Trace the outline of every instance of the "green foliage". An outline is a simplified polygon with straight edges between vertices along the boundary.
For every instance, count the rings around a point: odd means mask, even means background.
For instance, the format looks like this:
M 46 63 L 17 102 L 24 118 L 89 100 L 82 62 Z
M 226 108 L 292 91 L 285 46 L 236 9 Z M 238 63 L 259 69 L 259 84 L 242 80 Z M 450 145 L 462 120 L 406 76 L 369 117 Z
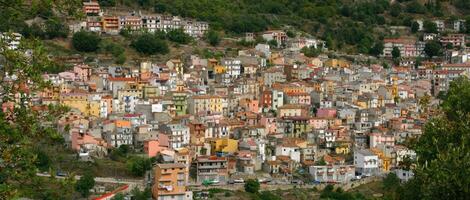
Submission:
M 118 64 L 122 64 L 126 62 L 125 48 L 121 45 L 108 40 L 104 40 L 100 42 L 99 48 L 102 52 L 111 54 L 114 58 L 115 63 Z
M 427 10 L 426 11 L 426 7 L 416 0 L 413 0 L 413 1 L 407 4 L 406 9 L 407 12 L 415 14 L 425 14 Z
M 249 180 L 245 181 L 244 187 L 245 191 L 251 193 L 255 193 L 255 194 L 259 192 L 260 186 L 260 184 L 257 179 L 247 179 Z
M 327 164 L 324 159 L 323 156 L 321 159 L 315 162 L 315 165 L 318 165 L 322 166 L 327 165 Z
M 147 55 L 164 54 L 168 53 L 170 51 L 166 42 L 158 38 L 154 35 L 147 33 L 144 34 L 137 37 L 134 41 L 132 41 L 131 45 L 134 49 L 140 53 Z
M 306 47 L 302 48 L 300 52 L 304 54 L 305 56 L 310 57 L 316 57 L 323 51 L 320 49 L 318 49 L 313 46 L 309 47 Z
M 277 48 L 278 47 L 278 43 L 277 40 L 272 40 L 268 41 L 269 46 L 272 48 Z
M 447 94 L 443 94 L 443 101 L 441 105 L 444 114 L 440 116 L 436 116 L 425 125 L 422 136 L 417 141 L 412 144 L 412 148 L 416 151 L 418 159 L 414 171 L 415 177 L 404 186 L 403 199 L 465 199 L 470 193 L 470 180 L 466 177 L 470 176 L 470 139 L 470 128 L 468 124 L 470 117 L 470 79 L 461 77 L 451 83 Z
M 112 199 L 113 200 L 125 200 L 125 196 L 123 194 L 119 193 L 115 195 Z
M 131 192 L 131 193 L 133 196 L 133 200 L 147 200 L 151 198 L 152 197 L 152 193 L 150 188 L 145 188 L 145 190 L 144 191 L 140 191 L 136 186 Z
M 68 26 L 61 22 L 59 19 L 55 18 L 56 19 L 50 19 L 46 21 L 45 27 L 45 31 L 48 38 L 48 39 L 61 38 L 65 38 L 68 36 L 69 30 Z
M 391 190 L 395 188 L 400 185 L 400 181 L 396 174 L 394 173 L 390 173 L 384 178 L 383 182 L 383 186 L 385 190 Z
M 76 183 L 75 187 L 76 191 L 80 193 L 83 197 L 87 197 L 90 195 L 89 190 L 93 188 L 95 184 L 94 176 L 91 173 L 87 172 L 89 173 L 85 173 Z
M 272 193 L 273 192 L 267 191 L 262 191 L 259 196 L 261 198 L 259 199 L 266 200 L 281 200 L 281 197 Z
M 167 34 L 167 38 L 171 41 L 181 44 L 188 44 L 193 39 L 189 35 L 185 33 L 183 29 L 176 29 L 169 31 Z
M 401 53 L 399 49 L 397 48 L 399 47 L 393 47 L 391 54 L 392 52 L 392 58 L 395 59 L 399 58 L 401 57 Z
M 221 37 L 220 33 L 214 30 L 210 30 L 206 33 L 205 38 L 205 39 L 210 45 L 215 46 L 219 45 L 220 41 L 221 41 Z
M 371 55 L 378 56 L 382 54 L 383 52 L 384 46 L 383 42 L 379 41 L 380 42 L 376 42 L 372 48 L 371 48 L 369 52 Z
M 345 192 L 340 188 L 339 188 L 334 191 L 334 187 L 331 185 L 327 185 L 321 193 L 320 195 L 320 199 L 340 200 L 364 200 L 366 199 L 363 195 L 359 193 L 355 193 Z
M 425 20 L 423 23 L 423 27 L 426 33 L 438 33 L 438 31 L 436 23 L 433 22 L 428 20 Z
M 394 17 L 398 17 L 402 12 L 402 8 L 400 4 L 399 3 L 395 3 L 391 5 L 390 11 L 390 15 Z
M 126 163 L 127 169 L 135 176 L 143 176 L 147 170 L 150 170 L 152 166 L 150 159 L 141 157 L 131 157 Z
M 411 28 L 411 32 L 413 33 L 417 33 L 419 29 L 419 25 L 420 26 L 418 22 L 414 21 L 413 23 L 412 21 Z
M 115 6 L 116 4 L 116 0 L 98 0 L 98 1 L 100 5 L 100 6 L 107 7 Z
M 81 31 L 74 34 L 72 40 L 72 46 L 77 50 L 83 52 L 92 52 L 96 51 L 101 40 L 99 36 L 93 33 L 84 31 Z
M 442 47 L 440 43 L 436 41 L 430 41 L 425 44 L 425 46 L 424 51 L 429 58 L 433 58 L 433 57 L 442 55 Z

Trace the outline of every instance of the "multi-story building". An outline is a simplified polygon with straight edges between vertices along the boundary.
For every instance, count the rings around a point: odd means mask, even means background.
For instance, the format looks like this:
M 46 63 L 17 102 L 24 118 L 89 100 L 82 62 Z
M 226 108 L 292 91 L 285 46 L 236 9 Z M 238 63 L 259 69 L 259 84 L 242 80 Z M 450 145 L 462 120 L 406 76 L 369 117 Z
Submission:
M 192 192 L 188 190 L 187 186 L 188 182 L 188 173 L 187 169 L 185 165 L 180 163 L 173 163 L 171 164 L 157 164 L 154 169 L 154 184 L 152 188 L 152 194 L 154 199 L 161 200 L 169 200 L 173 199 L 184 200 L 193 200 Z
M 97 1 L 89 0 L 91 1 L 87 1 L 83 2 L 83 6 L 82 8 L 84 13 L 89 16 L 96 16 L 100 14 L 100 6 L 98 2 Z
M 197 95 L 199 96 L 194 96 L 190 97 L 189 108 L 190 113 L 193 114 L 204 113 L 208 114 L 219 113 L 223 113 L 225 107 L 224 104 L 225 101 L 223 97 L 216 95 Z
M 104 33 L 111 34 L 118 34 L 120 30 L 120 26 L 119 17 L 115 16 L 103 16 L 102 19 L 102 30 Z
M 325 183 L 347 183 L 352 179 L 355 177 L 355 167 L 352 165 L 326 165 L 322 166 L 310 166 L 309 171 L 310 173 L 313 177 L 315 181 Z
M 456 47 L 465 47 L 466 43 L 465 38 L 465 34 L 449 34 L 448 36 L 444 36 L 440 38 L 440 40 L 441 44 L 445 47 L 450 44 L 451 45 L 455 48 Z
M 357 175 L 358 174 L 364 175 L 366 176 L 370 176 L 378 174 L 380 170 L 379 169 L 379 159 L 377 155 L 366 149 L 358 149 L 354 150 L 354 163 Z
M 394 146 L 395 144 L 395 140 L 394 135 L 390 134 L 382 133 L 371 133 L 370 136 L 370 142 L 369 144 L 370 148 L 374 148 L 380 145 L 381 146 Z
M 196 159 L 196 163 L 197 181 L 198 183 L 202 183 L 204 181 L 211 181 L 215 182 L 224 183 L 228 181 L 228 160 L 226 157 L 206 156 L 201 156 Z
M 119 25 L 120 23 L 119 29 L 127 29 L 131 31 L 138 31 L 142 29 L 142 18 L 139 16 L 132 15 L 130 16 L 120 16 L 119 19 Z
M 176 115 L 186 115 L 187 113 L 187 107 L 188 109 L 187 102 L 187 94 L 183 92 L 175 92 L 177 93 L 173 93 L 173 100 L 175 108 Z
M 283 31 L 275 30 L 277 31 L 268 31 L 264 32 L 262 36 L 265 40 L 269 41 L 273 40 L 277 42 L 278 47 L 280 47 L 286 45 L 287 41 L 287 34 Z
M 223 82 L 226 83 L 230 83 L 235 79 L 236 79 L 241 76 L 242 72 L 241 61 L 236 59 L 223 59 L 221 62 L 223 66 L 224 66 L 226 70 L 224 75 L 223 78 L 224 79 Z
M 398 38 L 400 39 L 384 39 L 384 48 L 383 53 L 382 55 L 386 57 L 392 57 L 392 52 L 395 47 L 399 49 L 400 51 L 400 56 L 403 57 L 416 57 L 423 56 L 424 58 L 424 49 L 425 43 L 420 41 L 416 41 L 411 39 Z
M 189 127 L 179 123 L 172 123 L 170 124 L 166 124 L 160 127 L 161 131 L 166 135 L 169 137 L 169 146 L 173 148 L 174 149 L 183 147 L 189 145 L 190 137 L 190 132 Z

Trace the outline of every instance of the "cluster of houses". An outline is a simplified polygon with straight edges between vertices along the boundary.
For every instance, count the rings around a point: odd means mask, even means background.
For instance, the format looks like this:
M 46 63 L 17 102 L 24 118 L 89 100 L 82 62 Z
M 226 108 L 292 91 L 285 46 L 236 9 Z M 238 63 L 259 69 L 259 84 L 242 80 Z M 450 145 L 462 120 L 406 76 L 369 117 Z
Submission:
M 442 45 L 444 54 L 444 61 L 448 63 L 466 63 L 470 55 L 470 49 L 467 45 L 468 37 L 466 34 L 460 33 L 464 30 L 465 20 L 457 20 L 447 23 L 443 20 L 435 20 L 431 23 L 435 23 L 438 31 L 438 33 L 428 33 L 423 29 L 424 24 L 423 20 L 419 20 L 415 21 L 419 24 L 419 31 L 423 31 L 422 37 L 418 39 L 410 37 L 390 38 L 386 38 L 383 40 L 384 44 L 384 48 L 382 54 L 383 57 L 391 58 L 393 49 L 396 48 L 399 50 L 401 58 L 401 66 L 414 66 L 417 57 L 425 58 L 427 56 L 425 53 L 425 46 L 428 41 L 437 41 Z
M 178 199 L 192 199 L 192 192 L 188 189 L 189 182 L 220 184 L 229 184 L 234 176 L 245 175 L 254 176 L 261 170 L 273 180 L 290 180 L 303 171 L 309 173 L 315 182 L 328 183 L 346 183 L 365 176 L 378 176 L 394 171 L 403 182 L 413 176 L 405 159 L 416 159 L 416 153 L 403 145 L 411 138 L 419 137 L 422 133 L 422 128 L 433 110 L 427 107 L 437 103 L 435 96 L 448 89 L 449 82 L 456 78 L 470 74 L 470 63 L 463 60 L 456 63 L 445 61 L 420 63 L 418 67 L 400 66 L 389 68 L 380 65 L 359 63 L 340 58 L 331 58 L 325 55 L 307 57 L 299 51 L 304 47 L 323 48 L 323 42 L 315 39 L 301 38 L 289 39 L 284 31 L 266 31 L 261 36 L 268 41 L 275 40 L 281 49 L 272 50 L 268 44 L 258 44 L 253 48 L 239 50 L 237 57 L 203 58 L 195 55 L 185 58 L 175 58 L 161 62 L 144 61 L 137 66 L 103 65 L 93 66 L 82 63 L 79 58 L 71 58 L 75 64 L 71 70 L 55 74 L 43 74 L 43 78 L 51 83 L 50 87 L 37 94 L 31 94 L 33 105 L 64 105 L 72 109 L 58 120 L 57 126 L 69 147 L 77 152 L 81 159 L 105 158 L 110 150 L 126 145 L 148 157 L 160 157 L 163 162 L 155 165 L 152 191 L 155 199 L 174 197 Z M 165 16 L 103 16 L 97 1 L 84 2 L 83 8 L 87 16 L 86 28 L 91 31 L 114 33 L 125 27 L 135 30 L 144 28 L 150 31 L 182 28 L 190 35 L 198 37 L 209 27 L 206 23 Z M 403 39 L 385 40 L 384 56 L 390 56 L 393 47 L 399 45 L 404 57 L 417 57 L 422 55 L 422 43 Z M 438 38 L 455 46 L 465 46 L 465 38 L 456 34 Z M 253 40 L 253 34 L 247 34 L 245 40 Z
M 152 33 L 158 31 L 166 32 L 177 29 L 182 29 L 184 32 L 193 37 L 202 37 L 205 32 L 209 30 L 209 24 L 206 22 L 197 21 L 193 19 L 184 19 L 178 16 L 174 16 L 155 14 L 143 14 L 140 12 L 134 12 L 122 15 L 116 14 L 107 14 L 113 10 L 103 11 L 98 1 L 92 0 L 90 1 L 83 2 L 83 11 L 86 15 L 86 20 L 76 23 L 71 23 L 70 28 L 73 32 L 81 30 L 87 30 L 93 32 L 109 34 L 114 35 L 119 34 L 121 30 L 136 31 L 147 31 Z
M 232 180 L 234 175 L 253 175 L 262 170 L 273 179 L 288 180 L 301 170 L 307 171 L 316 182 L 346 183 L 363 176 L 376 176 L 396 170 L 405 181 L 412 176 L 409 166 L 403 166 L 404 159 L 414 159 L 417 154 L 403 145 L 410 138 L 419 137 L 431 110 L 426 107 L 436 102 L 434 96 L 447 89 L 449 82 L 460 76 L 467 76 L 470 71 L 470 63 L 454 64 L 423 62 L 419 68 L 403 67 L 385 68 L 379 65 L 358 64 L 344 59 L 330 58 L 324 55 L 312 59 L 288 48 L 276 52 L 261 44 L 252 49 L 241 50 L 238 56 L 218 59 L 206 59 L 194 55 L 183 60 L 176 58 L 161 63 L 143 62 L 134 67 L 114 66 L 91 66 L 84 64 L 75 64 L 72 70 L 42 76 L 54 86 L 33 97 L 32 103 L 43 104 L 63 104 L 72 110 L 58 121 L 58 128 L 64 135 L 66 143 L 84 159 L 107 156 L 108 150 L 124 145 L 128 145 L 149 157 L 159 156 L 165 161 L 154 168 L 154 196 L 161 199 L 169 195 L 179 195 L 187 200 L 193 197 L 186 186 L 191 179 L 199 185 L 206 182 L 226 184 Z M 423 105 L 423 99 L 429 99 L 429 105 Z

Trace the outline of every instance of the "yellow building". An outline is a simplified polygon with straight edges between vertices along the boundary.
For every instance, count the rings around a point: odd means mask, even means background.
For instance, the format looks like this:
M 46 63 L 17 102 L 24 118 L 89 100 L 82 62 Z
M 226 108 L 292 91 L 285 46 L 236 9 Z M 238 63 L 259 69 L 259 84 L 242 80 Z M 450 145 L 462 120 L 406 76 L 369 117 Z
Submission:
M 325 65 L 326 67 L 335 68 L 349 68 L 350 64 L 348 61 L 341 59 L 331 59 L 327 61 L 326 60 Z
M 221 113 L 223 112 L 224 104 L 225 99 L 223 97 L 215 95 L 201 95 L 197 96 L 192 96 L 190 99 L 189 109 L 192 114 L 196 114 L 201 112 L 214 113 Z
M 339 145 L 341 146 L 337 146 L 335 149 L 336 154 L 349 154 L 350 150 L 349 146 L 347 145 Z
M 390 171 L 391 165 L 391 158 L 388 157 L 384 155 L 383 151 L 379 150 L 381 149 L 374 148 L 370 148 L 371 152 L 378 156 L 378 157 L 381 162 L 381 167 L 384 172 L 386 172 Z
M 214 72 L 217 74 L 222 74 L 226 72 L 226 67 L 221 65 L 218 65 L 214 66 Z
M 68 107 L 76 109 L 83 113 L 83 114 L 88 115 L 89 105 L 88 98 L 88 94 L 86 93 L 69 93 L 67 94 L 62 94 L 60 97 L 60 103 Z
M 171 164 L 157 164 L 154 170 L 154 184 L 152 187 L 152 194 L 154 198 L 158 200 L 171 199 L 175 199 L 188 200 L 192 199 L 192 192 L 187 190 L 187 182 L 188 172 L 186 169 L 186 165 L 179 163 L 173 163 Z
M 225 138 L 223 139 L 217 139 L 210 141 L 211 149 L 211 153 L 214 154 L 218 152 L 227 153 L 234 153 L 238 151 L 238 140 L 237 140 Z

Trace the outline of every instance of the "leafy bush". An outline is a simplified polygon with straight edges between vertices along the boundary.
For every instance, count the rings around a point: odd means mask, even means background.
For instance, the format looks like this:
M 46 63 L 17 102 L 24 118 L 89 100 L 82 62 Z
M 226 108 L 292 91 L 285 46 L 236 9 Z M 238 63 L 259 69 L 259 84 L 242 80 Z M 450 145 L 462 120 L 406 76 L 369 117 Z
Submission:
M 160 39 L 155 37 L 156 36 L 151 34 L 147 33 L 137 37 L 134 41 L 132 41 L 131 45 L 134 49 L 140 53 L 147 55 L 161 54 L 165 54 L 169 52 L 169 50 L 168 46 L 166 42 Z
M 185 33 L 183 29 L 176 29 L 169 31 L 167 34 L 167 38 L 171 41 L 181 44 L 188 44 L 193 39 L 189 35 Z
M 77 50 L 83 52 L 92 52 L 96 51 L 101 40 L 99 36 L 93 33 L 84 31 L 81 31 L 74 34 L 72 40 L 72 46 Z

